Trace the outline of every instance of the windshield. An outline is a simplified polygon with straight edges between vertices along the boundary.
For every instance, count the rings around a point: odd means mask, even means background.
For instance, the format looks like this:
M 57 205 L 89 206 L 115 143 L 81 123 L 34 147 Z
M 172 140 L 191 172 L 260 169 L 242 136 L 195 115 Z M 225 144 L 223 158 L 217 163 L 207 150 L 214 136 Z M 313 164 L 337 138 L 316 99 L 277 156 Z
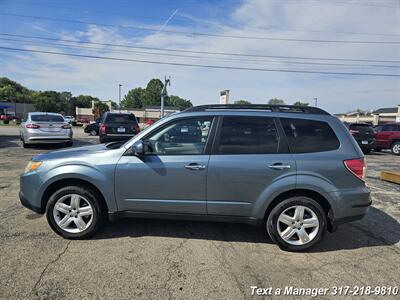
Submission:
M 64 122 L 64 118 L 60 115 L 42 114 L 44 115 L 34 114 L 36 115 L 31 115 L 31 120 L 35 122 Z

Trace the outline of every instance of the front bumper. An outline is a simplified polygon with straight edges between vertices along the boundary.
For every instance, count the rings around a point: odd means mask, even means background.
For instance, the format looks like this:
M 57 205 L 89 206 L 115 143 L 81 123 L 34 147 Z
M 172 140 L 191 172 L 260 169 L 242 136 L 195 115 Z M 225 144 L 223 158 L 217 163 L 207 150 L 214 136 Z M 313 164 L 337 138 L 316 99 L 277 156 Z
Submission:
M 20 189 L 19 196 L 21 204 L 26 207 L 38 213 L 44 213 L 44 207 L 42 207 L 41 198 L 39 191 L 43 183 L 40 176 L 36 171 L 25 173 L 20 175 Z

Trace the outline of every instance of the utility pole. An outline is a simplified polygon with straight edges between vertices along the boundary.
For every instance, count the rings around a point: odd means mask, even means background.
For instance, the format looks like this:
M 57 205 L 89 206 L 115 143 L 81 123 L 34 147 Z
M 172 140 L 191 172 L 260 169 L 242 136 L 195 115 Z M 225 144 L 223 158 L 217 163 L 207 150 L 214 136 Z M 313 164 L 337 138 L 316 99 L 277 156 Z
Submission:
M 121 90 L 122 84 L 119 84 L 119 102 L 118 106 L 119 108 L 119 112 L 121 112 Z
M 164 117 L 164 97 L 168 95 L 167 90 L 167 85 L 170 85 L 170 76 L 167 80 L 167 78 L 165 75 L 163 90 L 162 88 L 161 97 L 161 104 L 160 115 L 160 119 Z
M 314 99 L 315 105 L 316 108 L 318 105 L 318 99 L 316 96 Z

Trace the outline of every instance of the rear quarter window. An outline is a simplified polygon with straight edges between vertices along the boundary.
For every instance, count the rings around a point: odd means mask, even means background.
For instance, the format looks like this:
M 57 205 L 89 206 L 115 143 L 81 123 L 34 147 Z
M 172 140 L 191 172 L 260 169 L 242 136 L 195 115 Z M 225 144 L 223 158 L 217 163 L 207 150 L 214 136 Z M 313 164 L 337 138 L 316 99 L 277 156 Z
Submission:
M 334 150 L 339 148 L 340 142 L 332 129 L 328 123 L 322 121 L 299 119 L 285 118 L 281 118 L 281 122 L 285 132 L 288 142 L 290 151 L 293 153 L 305 153 L 329 151 Z

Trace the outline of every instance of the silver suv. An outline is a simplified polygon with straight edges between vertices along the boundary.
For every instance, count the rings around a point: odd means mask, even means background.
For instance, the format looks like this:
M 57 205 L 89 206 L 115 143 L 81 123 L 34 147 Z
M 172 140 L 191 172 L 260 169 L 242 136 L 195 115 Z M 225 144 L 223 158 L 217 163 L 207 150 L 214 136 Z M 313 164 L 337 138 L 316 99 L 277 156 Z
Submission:
M 20 137 L 24 148 L 34 144 L 63 143 L 67 146 L 72 146 L 73 142 L 72 138 L 73 134 L 71 125 L 66 121 L 62 115 L 57 113 L 37 112 L 31 112 L 26 116 L 21 124 L 20 131 Z
M 366 165 L 362 151 L 344 125 L 336 118 L 317 108 L 305 107 L 255 105 L 248 106 L 234 105 L 207 105 L 194 107 L 184 112 L 167 117 L 152 125 L 127 142 L 116 142 L 52 152 L 35 156 L 21 176 L 20 198 L 23 205 L 39 213 L 45 213 L 52 229 L 64 238 L 73 239 L 87 238 L 93 235 L 107 218 L 112 220 L 123 217 L 168 218 L 232 222 L 240 222 L 263 226 L 269 237 L 283 249 L 294 251 L 305 250 L 319 242 L 326 230 L 333 231 L 339 224 L 360 219 L 365 215 L 371 203 L 369 190 L 364 183 Z

